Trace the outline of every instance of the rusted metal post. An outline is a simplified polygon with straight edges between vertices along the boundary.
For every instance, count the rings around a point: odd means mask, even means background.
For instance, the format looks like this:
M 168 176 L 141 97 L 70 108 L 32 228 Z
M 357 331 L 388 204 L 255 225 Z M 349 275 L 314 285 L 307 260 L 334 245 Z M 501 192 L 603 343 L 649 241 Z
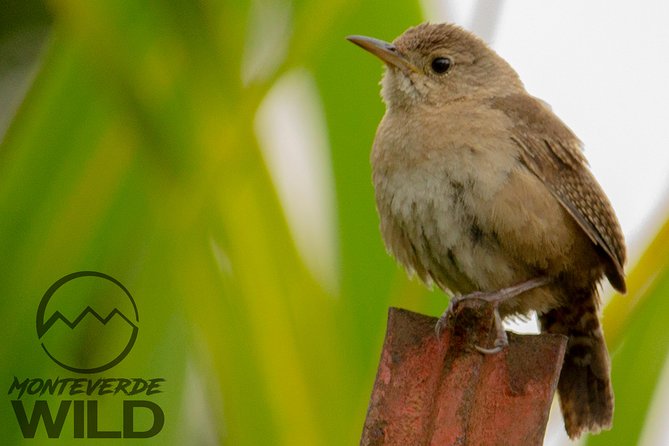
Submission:
M 500 353 L 485 356 L 474 349 L 474 345 L 491 346 L 495 336 L 493 310 L 489 303 L 468 300 L 461 303 L 456 310 L 451 326 L 437 340 L 434 329 L 437 319 L 395 308 L 390 309 L 386 336 L 360 445 L 460 445 L 516 445 L 529 446 L 542 444 L 551 404 L 560 372 L 567 340 L 562 335 L 517 335 L 509 332 L 509 346 Z

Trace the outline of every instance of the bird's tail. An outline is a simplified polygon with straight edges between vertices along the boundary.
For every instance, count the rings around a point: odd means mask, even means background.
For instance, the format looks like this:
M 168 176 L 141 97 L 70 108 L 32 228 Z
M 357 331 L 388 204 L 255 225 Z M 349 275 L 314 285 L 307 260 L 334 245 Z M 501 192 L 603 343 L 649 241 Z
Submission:
M 578 438 L 583 432 L 588 431 L 595 433 L 611 427 L 614 404 L 614 400 L 610 377 L 610 360 L 597 313 L 597 297 L 596 290 L 582 290 L 570 296 L 570 305 L 556 308 L 540 316 L 543 332 L 564 334 L 569 338 L 558 386 L 559 399 L 567 433 L 571 439 Z

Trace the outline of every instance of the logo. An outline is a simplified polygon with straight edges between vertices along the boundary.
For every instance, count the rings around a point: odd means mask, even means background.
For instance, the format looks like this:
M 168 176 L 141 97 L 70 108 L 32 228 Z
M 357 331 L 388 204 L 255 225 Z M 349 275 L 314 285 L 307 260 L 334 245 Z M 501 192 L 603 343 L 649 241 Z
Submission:
M 116 376 L 90 376 L 106 371 L 119 364 L 131 351 L 138 336 L 139 315 L 136 303 L 127 288 L 117 280 L 106 274 L 93 271 L 81 271 L 66 275 L 51 285 L 40 300 L 36 315 L 36 331 L 42 349 L 53 362 L 67 371 L 89 376 L 62 376 L 62 370 L 55 376 L 14 376 L 7 392 L 23 438 L 66 438 L 81 439 L 150 438 L 160 434 L 165 423 L 165 413 L 159 404 L 166 380 L 161 377 Z M 109 420 L 121 420 L 110 430 Z
M 139 318 L 136 304 L 129 291 L 117 280 L 106 274 L 93 271 L 82 271 L 67 275 L 54 283 L 46 292 L 40 302 L 36 317 L 37 335 L 46 354 L 58 365 L 70 371 L 78 373 L 98 373 L 112 368 L 124 359 L 131 350 L 137 338 Z M 71 345 L 83 345 L 86 351 L 73 351 Z M 80 311 L 82 301 L 90 303 Z

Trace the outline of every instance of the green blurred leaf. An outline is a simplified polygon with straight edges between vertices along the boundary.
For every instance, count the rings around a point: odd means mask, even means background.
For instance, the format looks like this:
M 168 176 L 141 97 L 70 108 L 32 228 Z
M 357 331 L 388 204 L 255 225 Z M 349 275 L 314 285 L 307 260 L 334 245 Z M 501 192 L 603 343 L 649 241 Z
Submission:
M 651 404 L 656 393 L 669 350 L 669 333 L 666 329 L 666 314 L 669 314 L 669 270 L 669 220 L 663 226 L 637 263 L 628 278 L 628 292 L 626 296 L 615 295 L 604 310 L 604 327 L 609 347 L 612 352 L 612 378 L 616 400 L 613 429 L 597 436 L 589 436 L 587 444 L 598 445 L 621 445 L 638 444 L 647 419 Z
M 78 268 L 110 272 L 132 290 L 143 313 L 141 337 L 120 370 L 167 375 L 170 391 L 162 396 L 168 422 L 160 440 L 179 445 L 194 432 L 186 423 L 194 405 L 204 405 L 213 415 L 208 428 L 220 442 L 235 444 L 337 444 L 355 442 L 359 436 L 378 349 L 384 316 L 366 328 L 364 309 L 379 308 L 384 315 L 394 269 L 381 248 L 370 194 L 368 156 L 372 134 L 336 154 L 345 173 L 340 186 L 347 194 L 346 182 L 363 186 L 367 198 L 346 211 L 342 228 L 358 227 L 373 240 L 370 250 L 360 247 L 345 257 L 344 275 L 370 260 L 354 258 L 367 252 L 385 267 L 376 274 L 359 271 L 358 278 L 344 280 L 345 293 L 336 300 L 322 289 L 298 256 L 254 135 L 255 112 L 276 79 L 295 66 L 322 67 L 327 53 L 343 61 L 364 57 L 343 39 L 352 23 L 366 23 L 355 12 L 360 6 L 341 3 L 295 2 L 291 46 L 272 77 L 245 86 L 241 78 L 250 7 L 249 3 L 212 2 L 198 6 L 183 2 L 81 2 L 55 1 L 56 31 L 42 72 L 3 144 L 4 160 L 0 177 L 0 208 L 3 214 L 0 242 L 11 268 L 4 270 L 0 289 L 9 295 L 26 294 L 31 300 L 11 299 L 2 306 L 18 316 L 9 330 L 21 341 L 15 346 L 3 346 L 2 358 L 17 358 L 25 351 L 29 359 L 7 373 L 35 374 L 52 370 L 36 350 L 26 324 L 43 290 L 61 276 Z M 383 7 L 386 16 L 376 18 L 378 28 L 391 26 L 394 34 L 419 19 L 417 6 L 404 10 L 366 3 L 361 15 Z M 360 84 L 379 75 L 378 65 L 364 77 L 346 69 L 350 62 L 339 63 L 340 79 L 333 79 L 334 71 L 315 72 L 317 81 L 332 92 L 348 77 Z M 330 121 L 333 149 L 339 147 L 358 120 L 349 112 L 344 121 Z M 355 107 L 366 116 L 365 107 L 381 112 L 374 80 L 365 86 L 367 99 Z M 200 382 L 204 393 L 194 400 L 183 392 Z M 16 425 L 5 423 L 8 438 L 17 438 Z M 338 96 L 358 100 L 361 91 L 354 89 Z M 346 252 L 361 239 L 355 236 L 344 245 Z M 202 434 L 201 441 L 211 441 L 211 434 Z M 363 211 L 355 223 L 354 214 Z

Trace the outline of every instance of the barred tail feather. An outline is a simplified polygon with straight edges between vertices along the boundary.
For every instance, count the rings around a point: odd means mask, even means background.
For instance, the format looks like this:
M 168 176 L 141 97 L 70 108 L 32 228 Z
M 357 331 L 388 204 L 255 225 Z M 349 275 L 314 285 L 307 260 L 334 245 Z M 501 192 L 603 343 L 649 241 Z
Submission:
M 573 440 L 586 431 L 594 433 L 611 428 L 614 405 L 614 398 L 610 378 L 610 360 L 597 313 L 597 296 L 595 290 L 581 290 L 571 296 L 571 305 L 556 308 L 540 316 L 542 331 L 562 334 L 569 337 L 567 349 L 558 385 L 559 399 L 567 433 Z

